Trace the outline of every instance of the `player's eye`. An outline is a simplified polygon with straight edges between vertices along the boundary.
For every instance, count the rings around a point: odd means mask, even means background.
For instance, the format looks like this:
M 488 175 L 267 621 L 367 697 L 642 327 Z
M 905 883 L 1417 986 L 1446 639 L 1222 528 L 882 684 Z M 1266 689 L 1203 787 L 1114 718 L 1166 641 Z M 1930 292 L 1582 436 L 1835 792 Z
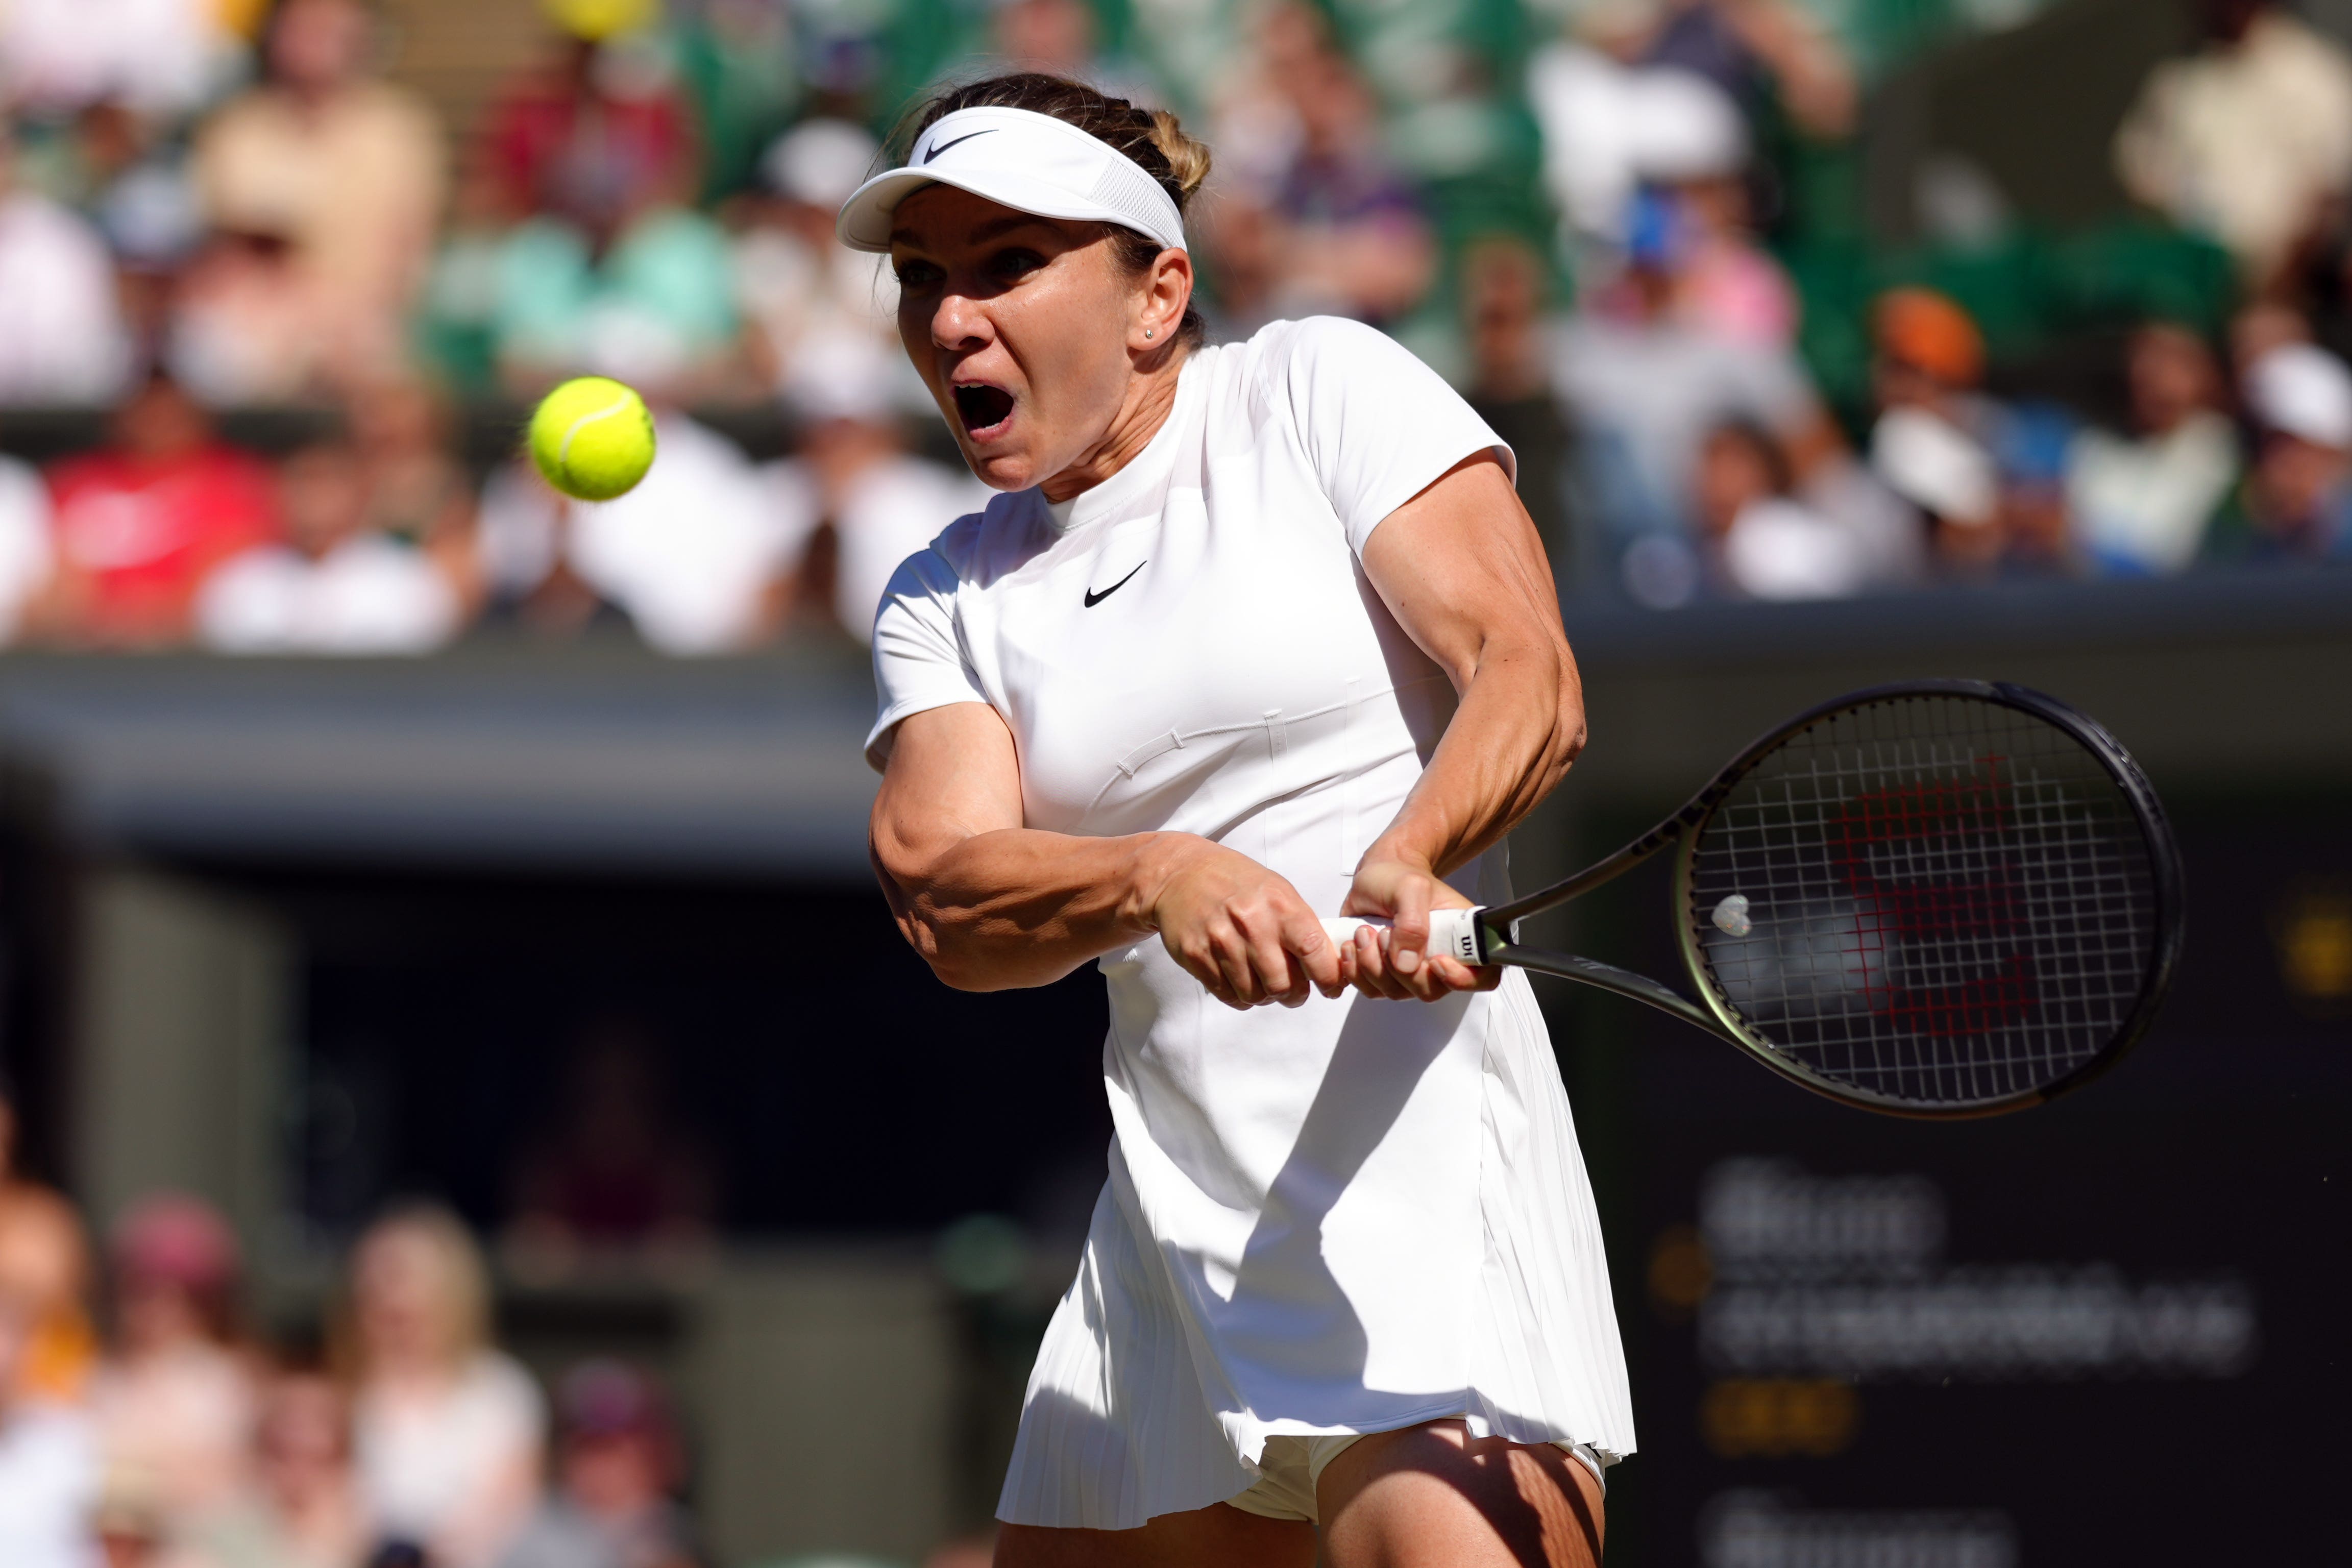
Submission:
M 943 276 L 942 270 L 933 262 L 909 259 L 894 266 L 894 273 L 901 289 L 920 290 L 936 285 Z
M 992 276 L 1005 281 L 1016 281 L 1045 265 L 1045 258 L 1035 251 L 1021 247 L 1009 247 L 991 257 L 988 268 Z

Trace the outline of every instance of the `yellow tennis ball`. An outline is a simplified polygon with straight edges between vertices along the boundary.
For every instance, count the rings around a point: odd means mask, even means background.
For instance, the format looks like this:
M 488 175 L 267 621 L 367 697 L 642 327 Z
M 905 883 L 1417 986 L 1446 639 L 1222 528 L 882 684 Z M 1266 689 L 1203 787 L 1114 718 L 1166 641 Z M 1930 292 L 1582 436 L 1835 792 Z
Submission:
M 656 436 L 652 416 L 638 393 L 617 381 L 593 376 L 574 379 L 557 387 L 539 405 L 529 427 L 529 447 L 536 465 L 551 485 L 574 499 L 597 501 L 612 500 L 632 489 L 645 476 L 656 457 Z

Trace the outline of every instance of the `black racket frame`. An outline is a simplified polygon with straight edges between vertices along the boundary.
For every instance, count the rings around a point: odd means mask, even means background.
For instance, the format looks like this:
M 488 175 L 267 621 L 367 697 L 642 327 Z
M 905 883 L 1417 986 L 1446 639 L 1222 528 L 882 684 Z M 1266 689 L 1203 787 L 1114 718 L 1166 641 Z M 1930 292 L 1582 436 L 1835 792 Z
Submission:
M 1855 690 L 1807 710 L 1755 740 L 1675 813 L 1626 846 L 1567 879 L 1517 900 L 1476 911 L 1480 963 L 1504 963 L 1579 983 L 1647 1004 L 1729 1043 L 1784 1078 L 1842 1103 L 1891 1115 L 1940 1121 L 1977 1119 L 2042 1104 L 2106 1072 L 2143 1037 L 2168 988 L 2183 942 L 2185 912 L 2179 855 L 2159 798 L 2134 759 L 2097 721 L 2053 697 L 2009 682 L 1950 679 L 1901 682 Z M 2002 1099 L 1955 1108 L 1934 1108 L 1829 1080 L 1780 1053 L 1748 1028 L 1721 992 L 1702 952 L 1691 898 L 1692 868 L 1700 836 L 1717 807 L 1760 761 L 1790 737 L 1838 715 L 1874 703 L 1928 696 L 1961 696 L 2018 710 L 2051 724 L 2082 743 L 2114 779 L 2133 814 L 2148 854 L 2156 910 L 2153 952 L 2135 1003 L 2106 1048 L 2053 1082 Z M 1670 847 L 1675 849 L 1674 892 L 1678 952 L 1702 998 L 1696 1002 L 1654 978 L 1594 960 L 1521 944 L 1517 923 L 1599 888 Z

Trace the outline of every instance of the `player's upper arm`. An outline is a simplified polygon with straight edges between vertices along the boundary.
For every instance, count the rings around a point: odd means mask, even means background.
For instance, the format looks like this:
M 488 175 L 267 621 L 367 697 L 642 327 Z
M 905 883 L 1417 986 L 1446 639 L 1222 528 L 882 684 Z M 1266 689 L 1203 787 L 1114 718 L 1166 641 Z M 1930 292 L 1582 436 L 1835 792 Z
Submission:
M 1449 676 L 1458 690 L 1465 688 L 1486 660 L 1498 655 L 1557 663 L 1564 704 L 1576 701 L 1576 674 L 1559 617 L 1557 591 L 1538 534 L 1500 464 L 1489 452 L 1464 459 L 1391 514 L 1370 536 L 1361 555 L 1367 574 L 1402 628 Z
M 995 709 L 980 702 L 960 702 L 918 712 L 898 722 L 870 819 L 868 846 L 895 908 L 928 879 L 930 867 L 971 836 L 1024 825 L 1017 756 L 1011 733 Z

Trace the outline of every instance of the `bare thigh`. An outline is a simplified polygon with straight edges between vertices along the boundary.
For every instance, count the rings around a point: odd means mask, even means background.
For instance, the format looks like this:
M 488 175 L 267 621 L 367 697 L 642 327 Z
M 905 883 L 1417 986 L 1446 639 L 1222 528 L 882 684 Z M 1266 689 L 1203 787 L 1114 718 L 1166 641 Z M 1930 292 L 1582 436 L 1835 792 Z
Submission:
M 1219 1503 L 1205 1509 L 1160 1516 L 1138 1530 L 1118 1531 L 1003 1526 L 997 1541 L 993 1568 L 1311 1568 L 1316 1562 L 1316 1530 L 1303 1521 L 1273 1520 Z
M 1444 1421 L 1366 1437 L 1345 1450 L 1323 1472 L 1317 1493 L 1326 1568 L 1416 1568 L 1441 1563 L 1449 1568 L 1599 1568 L 1603 1530 L 1601 1487 L 1587 1467 L 1555 1446 L 1472 1438 L 1461 1421 Z

